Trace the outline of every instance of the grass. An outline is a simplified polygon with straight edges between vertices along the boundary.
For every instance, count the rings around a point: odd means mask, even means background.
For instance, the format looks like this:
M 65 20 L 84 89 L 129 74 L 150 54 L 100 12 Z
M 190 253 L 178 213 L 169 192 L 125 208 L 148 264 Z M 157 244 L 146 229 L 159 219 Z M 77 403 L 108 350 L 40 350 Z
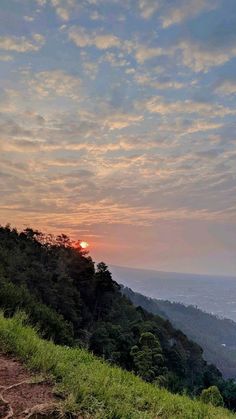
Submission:
M 63 391 L 67 396 L 64 408 L 72 412 L 82 412 L 86 416 L 98 419 L 160 419 L 201 419 L 209 418 L 220 419 L 236 417 L 233 413 L 221 408 L 215 408 L 184 396 L 174 395 L 165 390 L 144 382 L 136 376 L 117 367 L 113 367 L 84 350 L 59 346 L 40 338 L 35 330 L 25 324 L 25 319 L 23 315 L 19 314 L 12 318 L 6 318 L 0 312 L 0 344 L 3 351 L 12 353 L 17 356 L 32 370 L 41 374 L 48 374 L 55 380 L 57 391 Z

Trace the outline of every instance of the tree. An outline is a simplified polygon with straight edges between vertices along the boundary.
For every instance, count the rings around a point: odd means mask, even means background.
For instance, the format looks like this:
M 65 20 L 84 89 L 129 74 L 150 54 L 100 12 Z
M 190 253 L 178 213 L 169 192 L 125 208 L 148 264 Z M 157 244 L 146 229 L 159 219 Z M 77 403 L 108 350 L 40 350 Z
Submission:
M 107 266 L 103 261 L 97 264 L 97 269 L 95 275 L 95 297 L 94 312 L 95 318 L 99 321 L 105 317 L 109 312 L 112 306 L 113 299 L 120 287 L 116 282 L 112 280 L 111 274 Z
M 221 380 L 219 387 L 225 402 L 226 407 L 233 410 L 236 410 L 236 384 L 234 379 L 229 379 L 225 381 L 223 380 Z
M 219 406 L 223 406 L 224 404 L 223 398 L 217 386 L 211 386 L 207 389 L 202 390 L 200 397 L 201 401 L 205 403 L 209 403 L 216 407 Z
M 146 332 L 141 334 L 139 341 L 139 345 L 136 345 L 131 348 L 131 354 L 135 368 L 137 374 L 147 381 L 152 382 L 162 373 L 160 368 L 163 363 L 162 349 L 158 339 L 150 332 Z

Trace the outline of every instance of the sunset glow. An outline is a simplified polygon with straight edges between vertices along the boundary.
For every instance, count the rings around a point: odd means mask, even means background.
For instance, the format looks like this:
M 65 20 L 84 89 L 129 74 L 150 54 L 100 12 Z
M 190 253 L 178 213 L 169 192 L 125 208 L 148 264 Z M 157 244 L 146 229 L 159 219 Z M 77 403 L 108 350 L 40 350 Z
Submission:
M 9 223 L 19 229 L 29 227 L 56 234 L 66 233 L 75 241 L 80 236 L 92 241 L 92 256 L 109 264 L 172 271 L 236 275 L 236 219 L 236 155 L 235 132 L 236 94 L 236 0 L 206 0 L 121 0 L 117 1 L 97 0 L 2 0 L 0 4 L 2 23 L 0 30 L 0 224 Z M 88 242 L 82 241 L 81 248 L 88 249 Z
M 83 249 L 85 249 L 89 247 L 89 243 L 85 241 L 81 241 L 80 243 L 80 247 Z

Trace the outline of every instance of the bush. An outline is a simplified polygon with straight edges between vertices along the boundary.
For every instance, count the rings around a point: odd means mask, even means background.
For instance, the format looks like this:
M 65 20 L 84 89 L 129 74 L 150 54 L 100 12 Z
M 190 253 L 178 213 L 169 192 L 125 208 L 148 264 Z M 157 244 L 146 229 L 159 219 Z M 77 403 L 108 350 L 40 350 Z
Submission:
M 23 286 L 18 286 L 6 281 L 0 280 L 0 308 L 4 310 L 5 314 L 10 317 L 18 311 L 23 309 L 28 316 L 30 323 L 38 328 L 45 339 L 51 339 L 56 343 L 66 345 L 73 345 L 73 329 L 71 325 L 63 319 L 63 317 L 54 310 L 44 304 L 39 302 L 35 297 L 31 296 L 28 290 Z
M 200 398 L 202 402 L 207 403 L 209 403 L 216 407 L 224 405 L 223 398 L 217 386 L 211 386 L 207 389 L 204 389 L 201 394 Z

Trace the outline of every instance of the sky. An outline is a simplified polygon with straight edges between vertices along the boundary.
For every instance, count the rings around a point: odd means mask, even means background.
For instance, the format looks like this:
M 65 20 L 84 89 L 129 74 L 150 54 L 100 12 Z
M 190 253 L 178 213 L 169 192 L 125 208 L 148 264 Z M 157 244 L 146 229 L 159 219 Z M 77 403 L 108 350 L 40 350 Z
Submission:
M 45 232 L 69 234 L 72 238 L 89 242 L 91 255 L 97 261 L 103 260 L 109 264 L 182 272 L 236 275 L 236 0 L 0 0 L 0 225 L 8 223 L 20 229 L 30 226 Z

